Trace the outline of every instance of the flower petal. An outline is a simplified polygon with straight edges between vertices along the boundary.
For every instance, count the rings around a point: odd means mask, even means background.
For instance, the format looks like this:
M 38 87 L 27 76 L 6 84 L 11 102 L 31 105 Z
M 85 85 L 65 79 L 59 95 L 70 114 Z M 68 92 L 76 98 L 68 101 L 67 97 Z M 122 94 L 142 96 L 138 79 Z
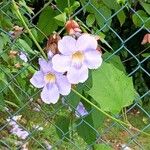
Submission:
M 67 73 L 67 77 L 70 83 L 74 84 L 78 84 L 79 82 L 83 83 L 84 82 L 88 79 L 88 68 L 84 65 L 82 65 L 81 68 L 76 68 L 72 66 L 72 68 L 71 66 Z
M 19 56 L 21 60 L 24 60 L 22 61 L 27 62 L 28 61 L 27 54 L 26 54 L 22 52 L 21 52 Z
M 43 89 L 41 93 L 41 97 L 42 101 L 48 104 L 53 103 L 54 104 L 58 101 L 59 97 L 59 92 L 57 87 L 56 84 L 47 84 Z
M 73 37 L 69 36 L 65 36 L 60 40 L 58 42 L 58 48 L 61 53 L 65 55 L 69 55 L 73 53 L 71 52 L 74 52 L 76 49 L 76 45 L 75 47 L 76 41 Z
M 55 55 L 49 50 L 47 54 L 49 60 L 51 60 L 51 58 Z
M 53 69 L 58 72 L 65 72 L 69 69 L 71 62 L 71 57 L 69 56 L 65 56 L 58 54 L 56 54 L 52 59 Z
M 44 76 L 42 71 L 39 71 L 35 72 L 35 73 L 31 79 L 30 78 L 30 82 L 37 88 L 41 88 L 44 87 L 45 83 L 44 80 Z
M 77 118 L 84 116 L 88 114 L 88 113 L 84 106 L 80 101 L 76 109 L 75 113 L 76 117 L 79 117 Z
M 84 34 L 80 36 L 77 41 L 76 44 L 77 49 L 80 50 L 84 51 L 89 50 L 95 50 L 97 47 L 98 46 L 97 41 L 94 37 L 88 34 Z
M 101 53 L 99 51 L 95 50 L 96 51 L 88 51 L 84 53 L 85 58 L 84 63 L 89 69 L 96 69 L 101 66 L 102 62 L 102 60 Z
M 70 93 L 71 89 L 71 85 L 68 80 L 66 76 L 64 75 L 61 75 L 57 76 L 57 82 L 56 80 L 58 88 L 60 94 L 64 95 L 68 95 Z
M 39 61 L 40 69 L 45 73 L 51 72 L 52 68 L 52 63 L 49 61 L 44 60 L 46 59 L 39 58 Z

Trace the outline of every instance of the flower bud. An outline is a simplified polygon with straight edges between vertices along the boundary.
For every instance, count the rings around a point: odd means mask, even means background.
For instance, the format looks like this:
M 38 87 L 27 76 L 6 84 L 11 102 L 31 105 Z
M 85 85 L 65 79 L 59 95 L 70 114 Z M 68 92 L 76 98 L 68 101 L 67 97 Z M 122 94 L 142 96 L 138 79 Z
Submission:
M 19 51 L 11 50 L 10 49 L 9 56 L 11 58 L 15 58 L 17 56 L 18 52 Z
M 143 39 L 141 43 L 143 45 L 147 43 L 150 43 L 150 34 L 145 34 Z
M 14 39 L 20 36 L 23 32 L 23 27 L 15 26 L 14 25 L 13 29 L 14 30 L 9 32 Z
M 57 54 L 59 52 L 58 47 L 58 41 L 62 38 L 57 34 L 53 34 L 55 35 L 50 36 L 47 42 L 46 49 L 48 53 L 49 51 L 53 53 L 53 54 Z
M 77 32 L 81 32 L 81 30 L 77 22 L 73 20 L 69 20 L 68 22 L 67 20 L 65 27 L 67 31 L 69 34 L 69 35 L 73 35 Z

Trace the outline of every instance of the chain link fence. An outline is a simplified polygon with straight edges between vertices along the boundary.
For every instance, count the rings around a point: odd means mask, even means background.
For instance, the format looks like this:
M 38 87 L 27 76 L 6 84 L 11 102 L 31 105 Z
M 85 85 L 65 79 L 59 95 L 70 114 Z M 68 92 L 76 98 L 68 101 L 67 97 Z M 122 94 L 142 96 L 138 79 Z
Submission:
M 112 149 L 122 149 L 127 150 L 131 149 L 136 150 L 150 150 L 149 140 L 150 141 L 149 137 L 132 128 L 128 128 L 113 121 L 108 118 L 105 122 L 102 122 L 103 128 L 94 128 L 84 116 L 79 118 L 74 116 L 76 109 L 72 103 L 75 103 L 75 99 L 80 99 L 77 95 L 71 94 L 73 101 L 68 100 L 68 96 L 62 97 L 59 103 L 54 106 L 43 104 L 39 98 L 39 94 L 40 90 L 38 91 L 32 88 L 29 81 L 33 72 L 33 68 L 37 70 L 37 62 L 39 55 L 38 51 L 36 47 L 28 36 L 26 29 L 23 29 L 22 34 L 23 38 L 25 38 L 27 42 L 38 53 L 31 54 L 31 56 L 27 55 L 28 63 L 24 63 L 17 58 L 21 52 L 25 53 L 25 49 L 17 41 L 21 36 L 14 38 L 12 34 L 8 29 L 13 24 L 20 26 L 23 25 L 17 20 L 17 16 L 12 9 L 12 0 L 0 2 L 0 18 L 1 22 L 0 33 L 1 36 L 0 41 L 0 87 L 0 150 L 15 149 L 23 149 L 27 144 L 30 149 L 46 149 L 72 149 L 76 150 L 89 149 L 94 149 L 94 145 L 98 143 L 112 147 Z M 80 6 L 70 18 L 74 18 L 81 23 L 92 34 L 98 34 L 107 29 L 107 37 L 109 45 L 114 45 L 113 50 L 106 46 L 112 54 L 104 60 L 109 61 L 116 55 L 121 56 L 122 63 L 125 65 L 129 76 L 133 76 L 135 84 L 138 82 L 137 90 L 140 96 L 139 98 L 135 99 L 134 104 L 129 107 L 127 107 L 124 113 L 115 117 L 122 119 L 125 115 L 133 126 L 145 132 L 150 132 L 150 122 L 149 99 L 150 95 L 149 86 L 146 86 L 145 77 L 148 83 L 150 83 L 150 73 L 147 65 L 149 65 L 149 56 L 143 58 L 142 55 L 145 51 L 148 52 L 149 47 L 145 49 L 136 42 L 140 43 L 145 33 L 149 33 L 149 28 L 144 25 L 149 22 L 150 18 L 145 20 L 138 14 L 133 6 L 128 1 L 115 11 L 112 12 L 110 17 L 106 17 L 103 12 L 94 5 L 93 1 L 89 0 L 87 1 L 82 1 Z M 60 14 L 63 13 L 56 4 L 55 1 L 48 1 L 34 14 L 28 13 L 25 6 L 19 6 L 19 10 L 24 14 L 24 19 L 29 19 L 29 28 L 38 30 L 45 38 L 45 34 L 40 30 L 35 22 L 38 18 L 39 14 L 47 7 L 51 7 L 57 10 Z M 123 11 L 128 12 L 130 16 L 134 14 L 142 24 L 141 26 L 133 29 L 132 32 L 127 31 L 128 28 L 132 27 L 133 23 L 131 21 L 127 28 L 126 26 L 116 28 L 117 25 L 111 25 L 110 21 L 115 21 L 116 17 Z M 105 23 L 100 26 L 97 31 L 92 30 L 92 28 L 88 28 L 85 22 L 85 18 L 81 15 L 85 14 L 85 9 L 90 6 Z M 29 135 L 23 140 L 18 140 L 16 136 L 12 134 L 11 123 L 18 125 L 20 129 L 26 131 Z M 94 141 L 90 143 L 85 142 L 80 136 L 78 136 L 77 130 L 91 130 L 92 135 L 87 135 L 87 139 L 94 136 Z M 76 123 L 71 126 L 64 126 L 67 121 L 71 121 L 74 119 Z M 133 51 L 132 46 L 137 45 L 140 51 Z M 64 32 L 64 27 L 59 27 L 57 31 L 60 33 Z M 1 41 L 2 36 L 7 42 L 3 45 Z M 15 119 L 14 117 L 19 115 L 23 116 L 19 120 Z M 40 43 L 42 47 L 45 47 L 47 41 Z M 118 40 L 118 44 L 114 43 L 113 38 Z M 12 50 L 16 50 L 17 54 L 13 54 Z M 146 107 L 143 107 L 142 103 L 146 102 Z M 87 117 L 93 111 L 92 108 Z M 135 39 L 140 39 L 140 41 L 136 41 Z M 138 76 L 140 80 L 136 80 Z M 80 126 L 85 127 L 80 129 Z M 110 41 L 109 37 L 112 37 Z

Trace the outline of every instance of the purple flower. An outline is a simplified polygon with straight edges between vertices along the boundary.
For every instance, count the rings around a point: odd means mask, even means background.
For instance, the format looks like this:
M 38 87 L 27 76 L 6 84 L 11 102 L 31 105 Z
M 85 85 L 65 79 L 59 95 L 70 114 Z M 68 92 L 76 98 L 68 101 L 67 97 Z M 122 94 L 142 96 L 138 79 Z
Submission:
M 17 133 L 17 136 L 22 139 L 24 140 L 25 139 L 29 136 L 29 133 L 27 131 L 21 130 L 19 130 L 21 131 Z
M 9 125 L 14 126 L 18 125 L 17 124 L 16 122 L 21 119 L 22 115 L 17 115 L 19 116 L 14 116 L 11 118 L 6 119 L 7 121 L 8 123 L 9 121 Z
M 97 40 L 92 36 L 88 34 L 82 34 L 77 40 L 70 36 L 65 36 L 60 40 L 58 42 L 58 48 L 61 53 L 62 54 L 56 54 L 52 59 L 53 66 L 54 70 L 58 71 L 59 72 L 66 72 L 67 70 L 67 77 L 70 83 L 75 84 L 79 83 L 80 82 L 82 83 L 87 80 L 88 76 L 88 68 L 91 69 L 96 69 L 101 66 L 102 62 L 101 54 L 100 52 L 96 50 L 98 45 L 97 42 Z
M 10 123 L 8 124 L 12 126 L 12 129 L 10 131 L 11 133 L 19 137 L 19 138 L 24 140 L 25 139 L 28 137 L 29 133 L 21 128 L 17 123 L 17 121 L 21 119 L 22 115 L 17 115 L 19 116 L 13 116 L 11 120 L 11 118 L 9 118 L 6 120 Z
M 21 139 L 23 139 L 23 140 L 27 138 L 29 134 L 28 132 L 24 130 L 16 123 L 17 124 L 14 124 L 12 125 L 12 129 L 10 131 L 11 133 L 17 136 Z
M 15 135 L 19 137 L 19 138 L 24 140 L 25 139 L 29 136 L 29 133 L 18 126 L 16 124 L 15 128 L 14 126 L 10 132 Z
M 42 92 L 41 93 L 41 98 L 43 101 L 44 102 L 48 104 L 52 103 L 54 104 L 58 101 L 59 97 L 60 94 L 64 95 L 68 95 L 69 94 L 71 89 L 71 85 L 68 81 L 67 77 L 61 73 L 59 73 L 53 70 L 51 61 L 47 61 L 43 59 L 39 59 L 40 70 L 36 72 L 30 80 L 30 81 L 35 87 L 39 88 L 43 88 Z
M 28 61 L 27 54 L 26 54 L 23 52 L 22 51 L 19 55 L 20 59 L 24 61 L 25 62 L 27 62 Z
M 76 117 L 78 117 L 79 119 L 79 117 L 87 115 L 88 113 L 84 106 L 80 101 L 76 109 L 75 113 Z

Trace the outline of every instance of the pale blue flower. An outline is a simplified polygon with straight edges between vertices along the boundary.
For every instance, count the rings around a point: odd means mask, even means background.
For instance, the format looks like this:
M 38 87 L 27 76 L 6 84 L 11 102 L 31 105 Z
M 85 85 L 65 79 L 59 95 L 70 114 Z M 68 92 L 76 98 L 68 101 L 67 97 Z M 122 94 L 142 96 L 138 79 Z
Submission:
M 82 117 L 88 114 L 88 113 L 84 106 L 80 101 L 76 109 L 75 113 L 76 117 L 79 117 L 77 118 Z
M 23 52 L 20 52 L 19 56 L 21 60 L 24 60 L 22 61 L 27 62 L 28 61 L 27 54 Z
M 97 50 L 96 50 L 98 45 L 97 42 L 97 40 L 92 36 L 88 34 L 82 34 L 77 40 L 70 36 L 65 36 L 60 40 L 58 42 L 58 48 L 61 53 L 62 54 L 57 54 L 52 58 L 53 68 L 58 72 L 67 72 L 67 77 L 70 83 L 74 84 L 78 84 L 80 82 L 82 83 L 86 81 L 88 77 L 88 69 L 96 69 L 101 66 L 102 62 L 102 60 L 101 53 Z
M 15 127 L 14 125 L 10 132 L 15 135 L 19 137 L 17 138 L 23 139 L 23 140 L 27 138 L 29 135 L 29 133 L 21 128 L 20 129 L 19 125 L 15 125 Z
M 49 60 L 53 58 L 52 57 L 55 55 L 52 53 L 53 52 L 49 50 L 47 54 Z
M 37 88 L 43 88 L 42 92 L 41 93 L 41 97 L 42 101 L 48 104 L 52 103 L 54 104 L 58 101 L 60 94 L 64 95 L 68 95 L 70 93 L 71 89 L 71 85 L 68 81 L 67 77 L 61 73 L 56 72 L 52 67 L 52 65 L 51 61 L 47 61 L 43 59 L 39 59 L 40 70 L 35 72 L 35 73 L 31 79 L 30 80 L 31 83 Z
M 20 127 L 17 123 L 17 121 L 21 119 L 22 116 L 20 114 L 19 116 L 15 116 L 11 119 L 12 118 L 8 118 L 7 121 L 8 121 L 10 126 L 12 126 L 12 130 L 11 128 L 10 132 L 15 135 L 19 138 L 24 140 L 25 139 L 29 136 L 29 133 Z

